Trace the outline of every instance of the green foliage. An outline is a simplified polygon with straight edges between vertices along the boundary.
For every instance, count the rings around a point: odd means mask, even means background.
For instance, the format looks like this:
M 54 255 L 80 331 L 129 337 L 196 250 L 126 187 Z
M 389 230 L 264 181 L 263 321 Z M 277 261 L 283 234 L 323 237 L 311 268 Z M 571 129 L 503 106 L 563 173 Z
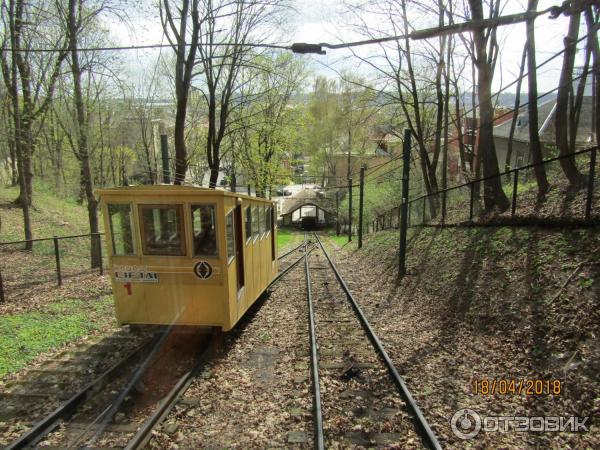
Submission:
M 364 193 L 364 207 L 363 218 L 365 225 L 369 223 L 382 213 L 390 211 L 391 208 L 400 204 L 401 192 L 401 180 L 397 179 L 377 180 L 375 174 L 370 182 L 368 178 L 366 179 Z M 359 213 L 359 187 L 353 188 L 353 223 L 357 224 Z M 347 216 L 348 206 L 348 196 L 340 203 L 340 209 L 343 221 Z

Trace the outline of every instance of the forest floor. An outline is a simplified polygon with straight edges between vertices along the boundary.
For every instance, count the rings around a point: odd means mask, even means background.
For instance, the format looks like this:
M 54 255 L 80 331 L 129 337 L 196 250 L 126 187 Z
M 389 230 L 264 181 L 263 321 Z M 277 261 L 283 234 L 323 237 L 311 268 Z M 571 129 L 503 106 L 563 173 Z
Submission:
M 600 416 L 600 256 L 600 232 L 598 228 L 564 229 L 488 227 L 484 228 L 411 228 L 408 239 L 408 276 L 397 282 L 398 231 L 386 231 L 367 236 L 362 250 L 357 250 L 355 242 L 337 248 L 336 259 L 352 289 L 445 448 L 600 448 L 600 433 L 596 425 L 588 433 L 549 432 L 481 432 L 473 439 L 462 441 L 453 434 L 450 421 L 455 413 L 467 407 L 482 416 L 570 416 L 589 417 L 586 425 L 597 423 Z M 494 380 L 507 380 L 510 384 L 495 385 L 493 394 L 486 391 L 485 380 L 490 380 L 490 391 Z M 527 393 L 528 381 L 518 393 L 520 380 L 532 380 L 532 389 Z M 487 394 L 481 394 L 482 381 Z

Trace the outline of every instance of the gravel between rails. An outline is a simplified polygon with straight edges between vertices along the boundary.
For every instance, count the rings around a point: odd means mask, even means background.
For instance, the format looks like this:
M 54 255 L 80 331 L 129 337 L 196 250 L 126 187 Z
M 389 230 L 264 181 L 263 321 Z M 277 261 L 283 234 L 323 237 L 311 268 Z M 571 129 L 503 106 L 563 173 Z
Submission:
M 312 405 L 309 372 L 309 348 L 305 281 L 303 265 L 298 265 L 279 283 L 275 286 L 255 315 L 244 318 L 233 331 L 226 336 L 222 353 L 209 362 L 203 373 L 194 381 L 149 443 L 149 448 L 312 448 Z
M 370 343 L 324 255 L 320 252 L 311 254 L 309 261 L 313 291 L 319 359 L 324 426 L 325 448 L 367 447 L 372 448 L 423 448 L 411 417 L 404 408 L 404 403 L 391 379 L 385 366 Z

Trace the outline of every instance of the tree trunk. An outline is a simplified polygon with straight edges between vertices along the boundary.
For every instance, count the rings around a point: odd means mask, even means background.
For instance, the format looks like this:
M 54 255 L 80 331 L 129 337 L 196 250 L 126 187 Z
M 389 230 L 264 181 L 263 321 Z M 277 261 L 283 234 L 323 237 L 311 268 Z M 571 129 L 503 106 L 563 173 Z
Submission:
M 71 71 L 73 79 L 73 83 L 74 105 L 76 112 L 78 128 L 77 139 L 79 160 L 81 165 L 81 184 L 84 188 L 87 204 L 89 225 L 91 234 L 99 232 L 97 211 L 98 203 L 93 192 L 93 181 L 90 167 L 88 139 L 88 119 L 84 104 L 83 93 L 81 82 L 82 71 L 79 61 L 79 55 L 77 46 L 78 42 L 77 12 L 81 10 L 80 0 L 69 0 L 69 13 L 68 17 L 69 21 L 68 27 L 70 52 L 71 56 Z M 92 236 L 91 239 L 91 249 L 90 256 L 92 268 L 100 267 L 101 262 L 100 257 L 100 240 Z
M 568 130 L 568 116 L 569 106 L 572 88 L 572 76 L 576 51 L 576 43 L 578 35 L 581 13 L 575 12 L 570 17 L 569 28 L 568 33 L 564 40 L 565 50 L 557 95 L 555 115 L 555 141 L 558 148 L 560 157 L 566 155 L 572 152 L 569 145 Z M 575 165 L 575 161 L 574 157 L 566 157 L 559 160 L 562 169 L 572 188 L 577 188 L 585 182 L 585 179 Z
M 525 65 L 527 54 L 527 46 L 525 46 L 523 50 L 521 61 L 519 77 L 517 83 L 516 89 L 516 93 L 513 113 L 507 146 L 507 152 L 505 160 L 505 171 L 510 170 L 511 166 L 512 153 L 513 145 L 513 139 L 517 121 L 519 113 L 521 88 Z M 510 173 L 508 176 L 510 177 Z
M 490 61 L 488 61 L 487 48 L 488 39 L 484 35 L 484 29 L 480 28 L 472 32 L 475 45 L 475 61 L 478 71 L 478 96 L 480 112 L 479 140 L 478 151 L 482 155 L 484 182 L 484 204 L 487 211 L 497 207 L 502 211 L 507 210 L 510 204 L 502 188 L 501 180 L 499 176 L 498 163 L 493 136 L 494 110 L 491 98 L 491 85 L 493 74 Z M 483 13 L 481 0 L 469 0 L 473 21 L 483 20 Z
M 599 142 L 600 130 L 600 52 L 600 46 L 598 42 L 598 36 L 596 26 L 598 22 L 594 20 L 592 8 L 588 8 L 585 12 L 586 23 L 589 35 L 588 40 L 592 56 L 593 90 L 593 111 L 592 118 L 593 120 L 592 127 L 595 138 L 596 146 Z
M 529 100 L 528 104 L 529 116 L 529 127 L 530 149 L 534 165 L 534 170 L 538 186 L 538 201 L 544 198 L 549 189 L 549 185 L 544 167 L 541 163 L 543 160 L 539 135 L 539 126 L 537 100 L 537 86 L 535 46 L 535 34 L 534 30 L 535 22 L 534 18 L 526 21 L 527 43 L 528 79 L 528 90 Z M 538 0 L 528 0 L 528 11 L 533 12 L 537 11 L 537 6 Z

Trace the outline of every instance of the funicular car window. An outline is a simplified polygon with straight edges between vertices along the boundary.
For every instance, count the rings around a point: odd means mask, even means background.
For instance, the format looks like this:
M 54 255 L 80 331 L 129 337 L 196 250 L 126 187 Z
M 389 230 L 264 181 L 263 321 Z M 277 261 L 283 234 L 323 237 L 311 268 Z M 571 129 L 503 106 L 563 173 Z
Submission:
M 217 248 L 216 223 L 216 218 L 215 205 L 207 204 L 202 205 L 192 205 L 191 207 L 193 230 L 193 247 L 195 256 L 211 256 L 215 257 L 218 255 Z
M 130 204 L 108 204 L 108 211 L 113 252 L 114 255 L 130 255 L 135 253 L 133 241 L 131 206 Z
M 264 234 L 266 230 L 265 219 L 265 207 L 263 206 L 261 206 L 259 210 L 260 218 L 260 230 L 261 238 L 264 237 Z
M 142 235 L 143 253 L 149 255 L 169 255 L 174 256 L 185 255 L 185 244 L 183 236 L 183 222 L 182 205 L 140 205 L 140 210 L 142 229 Z
M 252 210 L 251 206 L 246 208 L 245 221 L 245 229 L 246 241 L 248 241 L 252 236 L 252 227 L 251 229 L 252 223 Z
M 234 229 L 233 214 L 232 210 L 226 217 L 226 232 L 227 250 L 227 254 L 228 262 L 232 260 L 234 256 Z
M 264 218 L 265 224 L 265 230 L 267 234 L 271 231 L 270 227 L 271 215 L 271 207 L 266 207 L 265 210 Z
M 258 207 L 254 206 L 256 207 L 253 207 L 252 215 L 254 219 L 251 224 L 253 237 L 255 240 L 258 236 L 259 234 L 259 224 Z

